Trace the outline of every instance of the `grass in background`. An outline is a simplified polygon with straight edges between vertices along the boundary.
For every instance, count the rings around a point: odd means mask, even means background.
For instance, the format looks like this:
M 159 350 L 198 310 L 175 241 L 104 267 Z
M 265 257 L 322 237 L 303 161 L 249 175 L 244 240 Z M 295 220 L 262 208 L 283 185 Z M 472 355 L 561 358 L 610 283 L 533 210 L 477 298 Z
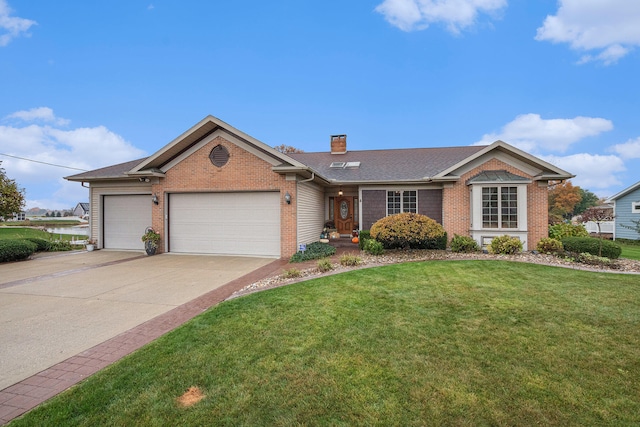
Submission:
M 71 241 L 74 237 L 75 240 L 86 239 L 87 235 L 78 235 L 56 234 L 34 228 L 22 227 L 0 227 L 0 239 L 12 239 L 35 238 L 39 238 L 50 241 L 51 240 L 62 240 Z
M 10 426 L 63 425 L 324 425 L 634 425 L 640 424 L 640 281 L 638 276 L 589 272 L 502 261 L 439 261 L 393 265 L 338 274 L 271 290 L 222 303 L 179 328 L 13 422 Z M 205 396 L 191 407 L 182 407 L 176 399 L 193 386 Z
M 621 258 L 624 258 L 636 260 L 640 260 L 640 244 L 633 241 L 625 241 L 615 240 L 622 248 Z

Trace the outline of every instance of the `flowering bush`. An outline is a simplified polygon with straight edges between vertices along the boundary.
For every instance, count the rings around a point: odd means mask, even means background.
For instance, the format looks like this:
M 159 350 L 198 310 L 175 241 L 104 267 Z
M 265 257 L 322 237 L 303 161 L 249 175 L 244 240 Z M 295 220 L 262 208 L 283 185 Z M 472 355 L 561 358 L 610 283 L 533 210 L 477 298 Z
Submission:
M 148 227 L 142 237 L 141 240 L 146 243 L 149 242 L 149 245 L 153 248 L 157 248 L 159 242 L 161 237 L 159 233 L 155 231 L 152 227 Z

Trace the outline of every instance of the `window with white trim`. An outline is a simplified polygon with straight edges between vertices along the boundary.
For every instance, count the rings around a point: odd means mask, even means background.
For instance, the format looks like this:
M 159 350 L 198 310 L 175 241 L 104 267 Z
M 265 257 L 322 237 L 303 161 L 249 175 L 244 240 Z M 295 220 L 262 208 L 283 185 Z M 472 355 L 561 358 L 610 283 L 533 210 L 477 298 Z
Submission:
M 640 201 L 636 202 L 632 202 L 632 213 L 640 213 Z
M 482 187 L 482 228 L 504 229 L 514 229 L 518 228 L 518 189 L 514 186 L 497 186 L 493 187 Z
M 413 190 L 394 190 L 387 192 L 387 215 L 391 215 L 406 212 L 417 213 L 417 191 Z

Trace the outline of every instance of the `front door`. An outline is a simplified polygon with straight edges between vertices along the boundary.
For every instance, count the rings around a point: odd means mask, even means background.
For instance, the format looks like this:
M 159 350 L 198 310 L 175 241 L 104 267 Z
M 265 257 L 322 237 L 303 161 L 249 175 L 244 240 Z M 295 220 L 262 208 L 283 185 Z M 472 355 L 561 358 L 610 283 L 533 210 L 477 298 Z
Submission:
M 353 228 L 353 197 L 337 197 L 335 200 L 335 208 L 334 206 L 336 228 L 338 233 L 351 235 Z

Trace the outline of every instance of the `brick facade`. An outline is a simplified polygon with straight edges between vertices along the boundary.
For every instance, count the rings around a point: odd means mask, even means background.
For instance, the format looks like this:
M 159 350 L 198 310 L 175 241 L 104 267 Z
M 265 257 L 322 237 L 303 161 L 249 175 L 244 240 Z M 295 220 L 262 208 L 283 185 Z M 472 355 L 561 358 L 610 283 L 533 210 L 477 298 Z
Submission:
M 271 171 L 271 164 L 219 136 L 167 171 L 166 176 L 152 186 L 152 192 L 158 195 L 159 204 L 152 207 L 152 222 L 154 229 L 159 230 L 164 243 L 167 234 L 164 228 L 165 224 L 165 217 L 168 213 L 165 208 L 166 193 L 203 192 L 279 191 L 282 196 L 288 191 L 292 196 L 292 201 L 290 205 L 284 201 L 284 196 L 280 197 L 281 205 L 281 257 L 288 257 L 296 252 L 296 203 L 298 199 L 296 195 L 296 181 L 286 181 L 285 176 Z M 229 160 L 226 165 L 219 167 L 214 166 L 209 159 L 210 151 L 219 144 L 223 145 L 229 152 Z M 161 244 L 159 250 L 163 250 L 165 245 Z
M 504 170 L 517 175 L 532 179 L 534 178 L 515 167 L 494 158 L 462 175 L 460 180 L 451 187 L 443 189 L 443 225 L 451 239 L 455 234 L 470 236 L 471 215 L 470 202 L 470 191 L 466 181 L 484 170 Z M 538 182 L 535 181 L 527 185 L 527 222 L 529 249 L 534 248 L 541 239 L 548 236 L 548 191 L 546 186 L 540 187 Z

